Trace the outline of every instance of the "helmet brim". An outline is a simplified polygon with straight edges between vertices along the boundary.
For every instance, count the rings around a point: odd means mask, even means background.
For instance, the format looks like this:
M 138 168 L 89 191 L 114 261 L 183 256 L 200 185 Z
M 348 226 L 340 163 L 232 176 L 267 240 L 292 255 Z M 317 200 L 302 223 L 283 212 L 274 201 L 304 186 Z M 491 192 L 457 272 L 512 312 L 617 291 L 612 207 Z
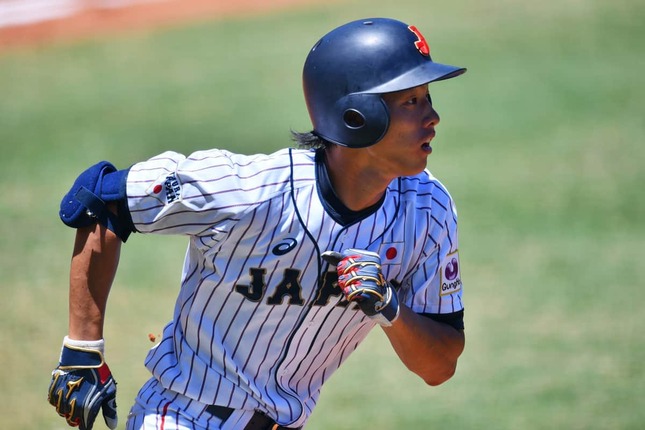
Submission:
M 460 75 L 466 72 L 466 68 L 438 63 L 429 61 L 390 81 L 375 87 L 359 92 L 365 94 L 380 94 L 406 90 L 421 85 L 452 78 Z

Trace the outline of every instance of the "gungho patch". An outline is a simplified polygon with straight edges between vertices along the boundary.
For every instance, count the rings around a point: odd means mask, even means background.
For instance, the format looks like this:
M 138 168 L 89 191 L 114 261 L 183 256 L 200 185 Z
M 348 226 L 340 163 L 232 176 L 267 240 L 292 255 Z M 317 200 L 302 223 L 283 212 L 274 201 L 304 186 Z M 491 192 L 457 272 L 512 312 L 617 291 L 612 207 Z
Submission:
M 458 250 L 446 256 L 440 272 L 440 295 L 443 296 L 453 294 L 462 290 L 462 284 Z

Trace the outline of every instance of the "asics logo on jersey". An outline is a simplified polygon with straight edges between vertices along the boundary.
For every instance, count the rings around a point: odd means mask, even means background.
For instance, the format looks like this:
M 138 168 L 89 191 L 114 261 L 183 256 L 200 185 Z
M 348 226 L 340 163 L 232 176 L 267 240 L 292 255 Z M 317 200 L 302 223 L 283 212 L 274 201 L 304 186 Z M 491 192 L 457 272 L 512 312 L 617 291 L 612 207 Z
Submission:
M 293 238 L 286 238 L 285 240 L 278 244 L 272 249 L 272 253 L 277 256 L 284 255 L 294 249 L 297 244 L 297 240 Z

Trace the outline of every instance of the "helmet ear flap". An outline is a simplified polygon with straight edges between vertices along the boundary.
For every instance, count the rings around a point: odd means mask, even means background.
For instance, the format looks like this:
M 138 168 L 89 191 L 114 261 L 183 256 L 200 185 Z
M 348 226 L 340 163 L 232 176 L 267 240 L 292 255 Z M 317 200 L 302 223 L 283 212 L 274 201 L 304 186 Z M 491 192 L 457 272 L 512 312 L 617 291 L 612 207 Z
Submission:
M 389 125 L 389 113 L 386 105 L 379 94 L 349 94 L 339 100 L 336 104 L 336 111 L 339 115 L 338 123 L 341 127 L 338 131 L 338 136 L 334 140 L 343 145 L 354 148 L 361 148 L 373 145 L 382 139 Z

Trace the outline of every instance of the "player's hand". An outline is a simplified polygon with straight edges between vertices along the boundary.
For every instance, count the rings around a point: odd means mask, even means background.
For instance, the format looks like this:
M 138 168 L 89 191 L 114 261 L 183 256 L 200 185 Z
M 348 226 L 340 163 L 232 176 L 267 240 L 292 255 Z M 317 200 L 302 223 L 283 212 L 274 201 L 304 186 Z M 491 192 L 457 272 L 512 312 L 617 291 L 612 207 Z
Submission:
M 115 429 L 117 425 L 116 394 L 116 382 L 112 376 L 110 370 L 104 360 L 102 352 L 98 349 L 70 345 L 73 341 L 69 342 L 67 337 L 63 344 L 59 366 L 53 371 L 48 396 L 49 403 L 55 407 L 59 415 L 64 417 L 69 425 L 73 427 L 78 427 L 82 430 L 91 430 L 101 407 L 105 422 L 110 429 Z
M 355 249 L 348 249 L 341 253 L 330 251 L 323 252 L 322 256 L 328 263 L 336 265 L 338 276 L 338 284 L 346 298 L 350 302 L 355 302 L 365 314 L 383 326 L 389 326 L 397 319 L 399 312 L 399 306 L 397 294 L 391 284 L 386 281 L 381 272 L 381 261 L 379 255 L 373 252 Z

